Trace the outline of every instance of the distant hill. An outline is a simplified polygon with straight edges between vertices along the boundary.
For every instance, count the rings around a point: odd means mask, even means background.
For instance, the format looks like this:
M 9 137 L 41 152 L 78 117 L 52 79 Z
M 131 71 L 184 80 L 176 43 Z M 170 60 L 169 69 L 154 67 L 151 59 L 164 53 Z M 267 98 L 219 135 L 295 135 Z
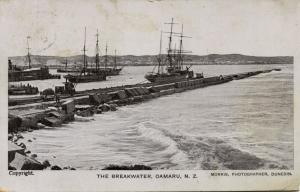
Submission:
M 236 65 L 259 64 L 293 64 L 294 60 L 292 56 L 278 56 L 274 57 L 254 56 L 250 56 L 239 54 L 211 54 L 202 56 L 196 55 L 184 55 L 185 64 L 202 65 Z M 127 66 L 136 66 L 155 65 L 157 62 L 157 55 L 145 55 L 141 56 L 127 55 L 117 56 L 117 61 L 118 65 Z M 31 56 L 32 66 L 35 67 L 39 67 L 45 65 L 49 66 L 54 68 L 64 66 L 64 64 L 66 57 L 33 55 Z M 28 65 L 27 56 L 14 56 L 7 58 L 11 60 L 14 65 L 20 66 L 24 66 Z M 74 65 L 80 66 L 83 62 L 83 55 L 76 55 L 67 57 L 68 63 L 69 66 Z M 95 58 L 87 56 L 88 64 L 94 63 Z M 109 65 L 113 65 L 113 56 L 108 56 Z M 104 56 L 100 57 L 100 62 L 103 63 L 104 61 Z M 166 55 L 162 56 L 166 58 Z

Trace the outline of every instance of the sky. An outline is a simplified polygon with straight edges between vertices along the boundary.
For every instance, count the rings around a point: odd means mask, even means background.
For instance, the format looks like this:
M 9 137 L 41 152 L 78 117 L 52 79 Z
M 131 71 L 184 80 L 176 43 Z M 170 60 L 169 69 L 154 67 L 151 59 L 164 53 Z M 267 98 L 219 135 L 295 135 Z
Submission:
M 246 0 L 242 1 L 234 0 L 219 1 L 215 0 L 163 0 L 159 1 L 151 0 L 47 0 L 28 0 L 24 1 L 10 0 L 1 0 L 0 5 L 0 16 L 1 28 L 1 52 L 9 56 L 26 55 L 26 36 L 30 36 L 29 42 L 32 54 L 66 56 L 82 54 L 84 38 L 84 28 L 87 28 L 87 55 L 95 55 L 96 30 L 99 29 L 100 47 L 103 55 L 106 42 L 108 46 L 108 54 L 113 54 L 116 48 L 117 54 L 126 55 L 149 55 L 158 54 L 159 50 L 160 30 L 169 31 L 170 26 L 165 24 L 173 18 L 176 23 L 173 30 L 180 32 L 183 23 L 184 34 L 193 38 L 186 38 L 183 43 L 184 49 L 192 51 L 192 54 L 202 55 L 211 54 L 225 54 L 236 53 L 261 56 L 275 56 L 294 55 L 299 37 L 299 13 L 300 1 L 260 0 Z M 167 34 L 163 34 L 163 52 L 165 52 L 167 44 Z M 175 38 L 173 46 L 179 46 L 178 38 Z

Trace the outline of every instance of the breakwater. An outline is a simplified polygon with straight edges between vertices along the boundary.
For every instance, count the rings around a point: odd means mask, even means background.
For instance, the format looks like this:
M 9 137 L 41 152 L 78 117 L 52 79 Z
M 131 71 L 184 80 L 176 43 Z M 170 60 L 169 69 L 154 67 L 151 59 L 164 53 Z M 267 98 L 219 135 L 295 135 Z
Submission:
M 148 100 L 149 99 L 184 91 L 216 84 L 225 83 L 234 79 L 238 79 L 243 78 L 254 75 L 256 74 L 252 71 L 251 73 L 237 74 L 226 76 L 219 76 L 202 79 L 192 79 L 188 81 L 179 82 L 167 84 L 159 85 L 153 85 L 145 87 L 138 86 L 134 86 L 130 88 L 126 88 L 108 92 L 106 94 L 102 92 L 94 92 L 96 93 L 77 97 L 74 98 L 73 103 L 69 101 L 69 105 L 74 107 L 74 110 L 69 109 L 75 114 L 83 116 L 87 116 L 91 115 L 96 112 L 99 113 L 105 112 L 107 110 L 116 110 L 116 107 L 129 104 L 132 104 Z M 37 123 L 39 127 L 49 123 L 48 127 L 53 126 L 59 126 L 59 124 L 50 124 L 65 111 L 67 112 L 65 108 L 68 104 L 63 101 L 61 106 L 48 105 L 47 107 L 37 103 L 35 107 L 28 105 L 26 111 L 24 106 L 19 106 L 20 108 L 12 110 L 10 113 L 16 115 L 22 119 L 22 124 L 25 117 L 33 119 L 37 114 L 44 115 L 39 117 L 39 121 Z M 30 129 L 36 129 L 32 126 L 36 126 L 34 122 L 31 124 L 24 124 L 20 127 L 31 126 L 33 127 Z M 55 108 L 57 110 L 54 114 Z

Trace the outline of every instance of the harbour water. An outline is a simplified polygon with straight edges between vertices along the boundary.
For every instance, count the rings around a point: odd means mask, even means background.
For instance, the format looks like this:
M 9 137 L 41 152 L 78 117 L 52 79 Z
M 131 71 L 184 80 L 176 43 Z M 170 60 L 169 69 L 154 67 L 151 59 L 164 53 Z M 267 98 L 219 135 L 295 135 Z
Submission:
M 126 165 L 139 164 L 148 165 L 155 169 L 227 169 L 230 159 L 220 158 L 220 153 L 228 153 L 234 149 L 237 159 L 243 159 L 254 156 L 262 160 L 265 164 L 252 167 L 252 169 L 271 169 L 273 164 L 288 169 L 293 169 L 293 65 L 207 65 L 203 66 L 193 66 L 194 71 L 203 71 L 205 76 L 209 76 L 278 68 L 283 70 L 261 74 L 248 78 L 219 85 L 184 92 L 162 97 L 138 104 L 121 107 L 116 111 L 93 116 L 88 122 L 83 122 L 79 119 L 62 127 L 37 130 L 23 134 L 25 141 L 31 138 L 32 142 L 24 142 L 32 152 L 38 155 L 37 159 L 42 161 L 47 159 L 53 164 L 64 166 L 69 165 L 78 169 L 101 169 L 110 164 Z M 145 72 L 151 71 L 153 67 L 127 67 L 122 70 L 122 75 L 111 77 L 105 82 L 96 82 L 77 85 L 76 89 L 80 90 L 143 82 Z M 41 89 L 49 83 L 54 86 L 65 81 L 61 79 L 30 82 L 33 86 L 37 86 Z

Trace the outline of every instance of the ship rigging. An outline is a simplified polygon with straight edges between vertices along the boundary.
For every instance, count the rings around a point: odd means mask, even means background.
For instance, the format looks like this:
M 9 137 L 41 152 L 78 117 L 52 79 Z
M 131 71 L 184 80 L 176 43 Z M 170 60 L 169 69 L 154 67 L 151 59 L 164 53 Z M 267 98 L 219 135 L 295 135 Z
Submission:
M 160 35 L 160 43 L 159 54 L 157 59 L 158 63 L 158 68 L 156 73 L 153 71 L 149 73 L 146 74 L 145 77 L 148 81 L 153 82 L 171 82 L 183 80 L 188 78 L 192 78 L 194 74 L 192 70 L 190 70 L 191 66 L 184 69 L 184 63 L 183 54 L 192 52 L 183 50 L 183 38 L 190 38 L 192 37 L 184 36 L 183 33 L 183 24 L 182 26 L 181 33 L 178 33 L 174 32 L 173 25 L 179 23 L 174 23 L 173 17 L 170 23 L 164 23 L 170 25 L 170 31 L 168 32 L 164 32 L 169 34 L 168 40 L 168 45 L 166 58 L 163 58 L 163 56 L 161 52 L 162 48 L 162 36 L 163 32 L 162 31 Z M 180 37 L 179 44 L 179 50 L 177 50 L 176 45 L 176 43 L 174 43 L 174 49 L 172 49 L 173 43 L 172 45 L 173 37 L 173 36 Z

